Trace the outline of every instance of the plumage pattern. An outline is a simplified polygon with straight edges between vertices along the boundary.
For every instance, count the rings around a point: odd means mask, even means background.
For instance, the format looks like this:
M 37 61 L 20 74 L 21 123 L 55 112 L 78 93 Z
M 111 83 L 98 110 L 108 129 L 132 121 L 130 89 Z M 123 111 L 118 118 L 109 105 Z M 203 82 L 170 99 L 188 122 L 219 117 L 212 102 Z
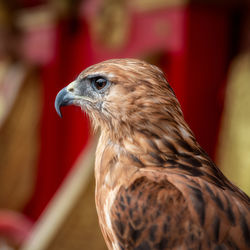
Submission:
M 76 80 L 58 94 L 56 101 L 56 109 L 60 112 L 59 106 L 73 104 L 81 106 L 89 115 L 95 128 L 99 126 L 101 133 L 96 153 L 95 171 L 96 181 L 96 204 L 100 225 L 104 238 L 109 249 L 215 249 L 250 249 L 250 201 L 248 196 L 230 182 L 215 165 L 198 143 L 183 117 L 181 109 L 173 91 L 167 82 L 164 75 L 160 69 L 145 62 L 134 59 L 114 59 L 91 66 L 82 72 Z

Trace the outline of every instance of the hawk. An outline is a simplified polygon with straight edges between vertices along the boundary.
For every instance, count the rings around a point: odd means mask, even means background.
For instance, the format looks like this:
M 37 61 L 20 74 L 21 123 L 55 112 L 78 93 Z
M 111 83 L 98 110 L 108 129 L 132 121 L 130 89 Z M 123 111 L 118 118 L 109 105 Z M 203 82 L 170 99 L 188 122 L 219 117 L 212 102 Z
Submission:
M 134 249 L 138 250 L 157 249 L 250 249 L 250 201 L 249 197 L 229 181 L 215 165 L 196 140 L 194 135 L 185 121 L 178 101 L 163 72 L 157 67 L 136 59 L 113 59 L 91 66 L 86 69 L 71 83 L 60 91 L 56 97 L 55 106 L 60 116 L 60 106 L 71 105 L 80 106 L 89 116 L 95 129 L 100 127 L 100 137 L 96 152 L 95 169 L 96 187 L 95 200 L 100 226 L 106 243 L 109 249 Z

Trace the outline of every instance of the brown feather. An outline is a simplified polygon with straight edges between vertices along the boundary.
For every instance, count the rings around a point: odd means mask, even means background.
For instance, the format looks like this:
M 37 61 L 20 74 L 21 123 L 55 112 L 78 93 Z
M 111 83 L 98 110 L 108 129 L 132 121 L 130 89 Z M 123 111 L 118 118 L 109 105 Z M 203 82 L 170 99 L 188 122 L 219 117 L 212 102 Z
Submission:
M 133 59 L 117 59 L 103 62 L 92 66 L 81 73 L 80 78 L 84 80 L 88 75 L 97 74 L 105 76 L 112 84 L 102 97 L 100 108 L 82 106 L 93 120 L 94 126 L 100 127 L 101 134 L 96 154 L 95 172 L 96 176 L 96 204 L 101 228 L 106 242 L 109 249 L 250 249 L 250 201 L 248 196 L 230 182 L 220 171 L 200 146 L 185 121 L 179 104 L 174 93 L 161 70 L 145 62 Z

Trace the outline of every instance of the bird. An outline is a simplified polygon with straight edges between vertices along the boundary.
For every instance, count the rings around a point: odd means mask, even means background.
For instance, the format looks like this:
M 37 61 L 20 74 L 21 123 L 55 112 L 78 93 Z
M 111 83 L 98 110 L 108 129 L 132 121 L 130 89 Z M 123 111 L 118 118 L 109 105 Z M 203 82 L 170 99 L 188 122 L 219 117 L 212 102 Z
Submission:
M 91 66 L 82 71 L 77 78 L 57 94 L 55 102 L 56 111 L 61 117 L 61 106 L 78 105 L 90 118 L 94 131 L 100 129 L 100 135 L 96 151 L 95 162 L 95 199 L 97 213 L 101 230 L 108 249 L 118 250 L 133 249 L 137 250 L 160 249 L 188 250 L 205 249 L 221 250 L 232 249 L 250 249 L 250 198 L 242 191 L 227 179 L 199 144 L 190 128 L 185 121 L 179 102 L 165 75 L 161 69 L 142 60 L 129 58 L 110 59 Z

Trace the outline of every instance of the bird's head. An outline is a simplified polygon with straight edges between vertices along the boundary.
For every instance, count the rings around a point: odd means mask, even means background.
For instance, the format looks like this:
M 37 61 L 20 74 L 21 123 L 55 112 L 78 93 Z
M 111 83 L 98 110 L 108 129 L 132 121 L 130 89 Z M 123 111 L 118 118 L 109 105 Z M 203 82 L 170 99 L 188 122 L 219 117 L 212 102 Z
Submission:
M 159 68 L 143 61 L 135 59 L 113 59 L 93 65 L 81 72 L 77 79 L 61 90 L 58 94 L 55 101 L 55 106 L 57 113 L 61 116 L 60 106 L 76 105 L 81 107 L 90 117 L 93 121 L 94 127 L 100 127 L 105 130 L 122 133 L 126 133 L 132 129 L 144 129 L 148 126 L 152 126 L 152 122 L 160 126 L 161 121 L 168 119 L 170 122 L 174 122 L 174 116 L 178 117 L 182 117 L 182 113 L 178 102 L 173 91 L 167 82 L 163 73 Z

